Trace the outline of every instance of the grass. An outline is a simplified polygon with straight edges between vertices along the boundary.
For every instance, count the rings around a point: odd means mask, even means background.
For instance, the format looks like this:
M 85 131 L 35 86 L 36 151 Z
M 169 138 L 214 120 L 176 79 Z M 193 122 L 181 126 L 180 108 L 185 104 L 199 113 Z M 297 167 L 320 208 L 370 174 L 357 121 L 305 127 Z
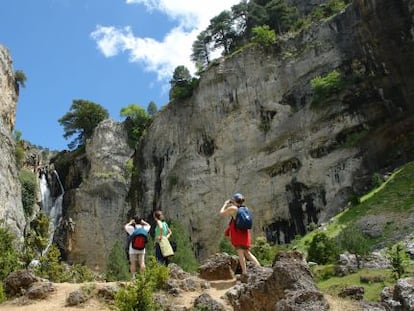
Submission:
M 391 286 L 395 285 L 395 281 L 392 277 L 390 269 L 361 269 L 356 273 L 352 274 L 342 277 L 332 277 L 326 280 L 321 281 L 317 282 L 317 285 L 321 291 L 332 296 L 338 296 L 338 293 L 344 288 L 351 286 L 363 286 L 365 291 L 364 295 L 364 299 L 370 301 L 380 301 L 380 294 L 384 287 Z M 370 283 L 361 282 L 361 277 L 369 278 L 374 279 L 377 277 L 379 279 L 384 279 L 381 281 L 374 281 Z
M 376 188 L 361 197 L 358 205 L 349 207 L 331 219 L 330 223 L 324 226 L 324 230 L 329 237 L 335 237 L 342 229 L 350 224 L 353 224 L 367 216 L 378 216 L 383 215 L 390 219 L 385 228 L 383 236 L 380 240 L 372 240 L 373 244 L 383 241 L 392 240 L 394 236 L 402 231 L 409 232 L 411 228 L 401 226 L 401 222 L 407 218 L 407 214 L 414 213 L 414 162 L 409 162 L 390 175 L 388 179 Z M 302 237 L 297 238 L 292 244 L 299 250 L 305 253 L 309 244 L 318 230 L 315 230 Z

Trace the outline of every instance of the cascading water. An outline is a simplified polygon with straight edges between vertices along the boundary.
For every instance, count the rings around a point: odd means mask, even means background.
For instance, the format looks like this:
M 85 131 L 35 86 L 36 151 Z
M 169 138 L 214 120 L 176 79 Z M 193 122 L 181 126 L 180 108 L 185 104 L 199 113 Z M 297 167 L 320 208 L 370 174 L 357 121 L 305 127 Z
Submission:
M 53 174 L 55 175 L 56 179 L 59 184 L 61 190 L 61 194 L 53 201 L 53 198 L 51 197 L 49 187 L 47 183 L 46 174 L 42 172 L 40 175 L 40 188 L 42 200 L 42 209 L 44 213 L 48 216 L 50 220 L 49 227 L 49 235 L 48 244 L 43 252 L 43 256 L 47 252 L 49 248 L 52 244 L 55 230 L 61 218 L 62 214 L 62 204 L 64 192 L 64 189 L 58 174 L 54 169 Z

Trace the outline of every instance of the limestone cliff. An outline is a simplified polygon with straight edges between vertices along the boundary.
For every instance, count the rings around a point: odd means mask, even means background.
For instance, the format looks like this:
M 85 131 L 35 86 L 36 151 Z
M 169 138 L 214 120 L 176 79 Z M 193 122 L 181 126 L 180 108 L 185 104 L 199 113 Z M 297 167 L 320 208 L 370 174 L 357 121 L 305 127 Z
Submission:
M 271 52 L 255 47 L 218 61 L 202 74 L 199 86 L 190 100 L 169 104 L 155 119 L 137 157 L 141 172 L 141 204 L 148 215 L 156 208 L 163 208 L 168 218 L 180 221 L 187 229 L 199 259 L 203 259 L 218 249 L 218 244 L 227 221 L 219 218 L 218 211 L 223 201 L 236 191 L 244 194 L 255 215 L 254 236 L 265 235 L 269 241 L 282 243 L 290 241 L 295 235 L 305 233 L 307 224 L 324 222 L 344 208 L 351 196 L 365 191 L 374 173 L 389 169 L 413 158 L 414 100 L 413 14 L 414 0 L 356 0 L 341 14 L 320 24 L 316 24 L 289 39 L 282 40 Z M 310 81 L 318 75 L 324 75 L 338 69 L 347 87 L 317 105 L 312 104 L 313 96 Z
M 12 230 L 18 237 L 22 237 L 25 226 L 25 221 L 21 197 L 21 188 L 18 175 L 18 169 L 16 163 L 15 150 L 16 146 L 13 133 L 14 129 L 17 100 L 18 98 L 11 58 L 7 49 L 0 45 L 0 220 L 4 220 L 6 224 L 10 226 Z
M 126 238 L 123 224 L 127 222 L 130 205 L 126 201 L 130 184 L 130 173 L 127 169 L 127 162 L 131 157 L 134 151 L 127 145 L 127 134 L 124 125 L 110 120 L 105 120 L 96 128 L 93 135 L 86 143 L 86 154 L 82 153 L 72 161 L 66 169 L 58 163 L 54 163 L 57 170 L 63 178 L 63 183 L 66 190 L 63 205 L 63 219 L 56 233 L 55 241 L 61 249 L 66 260 L 71 263 L 81 263 L 93 268 L 97 271 L 105 271 L 107 257 L 116 241 L 126 242 Z

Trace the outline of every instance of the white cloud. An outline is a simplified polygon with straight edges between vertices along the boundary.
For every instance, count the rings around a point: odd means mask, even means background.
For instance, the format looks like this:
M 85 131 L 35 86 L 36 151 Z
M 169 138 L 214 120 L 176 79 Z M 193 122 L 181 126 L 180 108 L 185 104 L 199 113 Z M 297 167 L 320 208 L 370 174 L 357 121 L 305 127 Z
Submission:
M 154 10 L 159 11 L 178 22 L 178 26 L 166 33 L 162 41 L 158 41 L 152 38 L 147 38 L 135 37 L 130 27 L 118 28 L 111 26 L 104 26 L 98 25 L 91 36 L 96 42 L 99 49 L 105 57 L 112 57 L 122 52 L 128 53 L 130 61 L 142 63 L 146 71 L 155 72 L 159 80 L 167 81 L 171 76 L 175 68 L 180 65 L 186 66 L 190 71 L 194 72 L 195 68 L 190 58 L 192 45 L 198 34 L 208 26 L 211 18 L 217 15 L 224 10 L 229 10 L 231 6 L 240 2 L 240 0 L 211 0 L 207 1 L 191 0 L 126 0 L 126 4 L 143 4 L 149 11 Z

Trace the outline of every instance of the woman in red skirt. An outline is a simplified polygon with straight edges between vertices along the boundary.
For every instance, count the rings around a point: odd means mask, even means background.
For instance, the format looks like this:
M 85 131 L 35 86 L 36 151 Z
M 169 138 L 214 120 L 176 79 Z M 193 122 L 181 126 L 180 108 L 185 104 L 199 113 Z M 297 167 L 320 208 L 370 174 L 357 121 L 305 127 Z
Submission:
M 226 230 L 225 235 L 230 237 L 231 243 L 235 248 L 237 252 L 242 272 L 242 274 L 246 274 L 247 270 L 246 259 L 252 261 L 255 265 L 260 266 L 260 264 L 255 256 L 250 252 L 251 242 L 251 230 L 244 230 L 238 229 L 235 225 L 235 220 L 237 212 L 238 207 L 242 205 L 245 200 L 243 194 L 237 193 L 233 195 L 233 200 L 227 200 L 223 205 L 220 211 L 220 215 L 223 216 L 229 215 L 231 218 L 229 226 Z

